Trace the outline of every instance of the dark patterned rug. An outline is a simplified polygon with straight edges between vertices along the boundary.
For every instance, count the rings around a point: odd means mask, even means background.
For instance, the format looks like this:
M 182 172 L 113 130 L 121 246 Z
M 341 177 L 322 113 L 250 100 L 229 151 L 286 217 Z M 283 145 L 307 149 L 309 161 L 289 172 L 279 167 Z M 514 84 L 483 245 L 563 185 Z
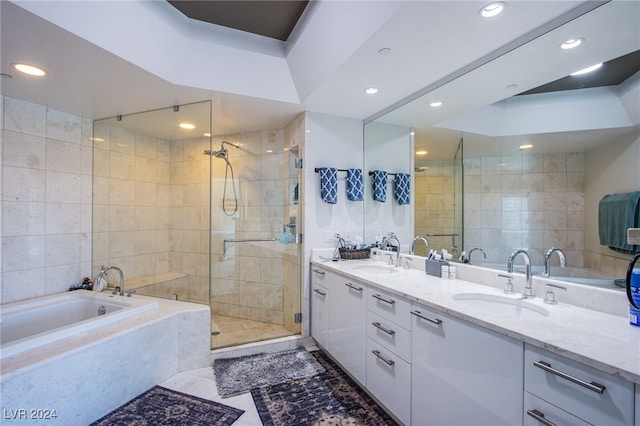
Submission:
M 178 425 L 201 426 L 227 426 L 233 424 L 245 411 L 215 402 L 167 389 L 160 386 L 156 386 L 130 401 L 91 424 L 91 426 L 112 426 L 116 425 L 129 426 L 161 426 Z
M 224 398 L 248 392 L 252 389 L 269 386 L 315 375 L 324 371 L 322 367 L 311 354 L 302 347 L 273 353 L 263 353 L 255 355 L 248 355 L 234 358 L 218 359 L 214 361 L 214 371 L 219 394 Z
M 312 353 L 320 365 L 324 366 L 325 372 L 314 376 L 268 387 L 259 389 L 253 389 L 251 393 L 261 419 L 264 425 L 373 425 L 398 425 L 395 421 L 345 373 L 321 351 L 316 351 Z

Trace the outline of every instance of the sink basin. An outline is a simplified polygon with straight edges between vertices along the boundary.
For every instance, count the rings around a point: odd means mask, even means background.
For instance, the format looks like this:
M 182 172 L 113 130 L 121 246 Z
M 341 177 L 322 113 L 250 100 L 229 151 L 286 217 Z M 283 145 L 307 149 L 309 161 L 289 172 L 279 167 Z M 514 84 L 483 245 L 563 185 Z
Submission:
M 477 310 L 482 310 L 493 314 L 525 319 L 540 318 L 549 315 L 549 310 L 529 303 L 523 300 L 496 295 L 477 293 L 461 293 L 453 296 L 453 299 L 461 304 Z
M 376 274 L 386 274 L 397 273 L 397 268 L 391 265 L 371 264 L 372 265 L 366 264 L 356 265 L 352 267 L 353 270 L 359 272 L 363 273 Z

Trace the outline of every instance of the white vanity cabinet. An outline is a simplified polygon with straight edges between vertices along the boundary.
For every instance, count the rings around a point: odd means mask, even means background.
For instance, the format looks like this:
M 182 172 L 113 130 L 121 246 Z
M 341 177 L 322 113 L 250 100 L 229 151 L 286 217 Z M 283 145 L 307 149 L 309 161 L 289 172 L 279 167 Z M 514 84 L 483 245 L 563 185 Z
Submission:
M 554 408 L 557 408 L 587 423 L 597 425 L 634 425 L 634 384 L 628 381 L 536 347 L 526 344 L 525 348 L 524 367 L 525 377 L 524 384 L 526 404 L 524 408 L 525 424 L 546 424 L 537 420 L 532 423 L 529 419 L 541 414 L 546 421 L 551 423 L 562 424 L 567 420 L 562 417 L 556 417 L 553 410 L 546 411 L 535 405 L 536 399 L 529 398 L 531 395 L 545 401 Z M 578 421 L 569 423 L 580 424 Z M 537 409 L 537 414 L 531 411 Z
M 412 342 L 411 417 L 413 425 L 513 425 L 522 424 L 523 388 L 523 343 L 514 339 L 414 303 L 411 310 L 412 324 Z
M 365 298 L 366 289 L 364 285 L 356 280 L 346 278 L 340 275 L 327 273 L 328 277 L 328 290 L 331 295 L 331 301 L 328 310 L 328 349 L 333 357 L 356 379 L 361 383 L 365 384 L 365 309 L 366 305 Z
M 311 335 L 322 348 L 328 350 L 328 319 L 329 293 L 327 287 L 328 276 L 329 272 L 312 264 L 311 293 Z
M 371 287 L 367 289 L 367 337 L 366 360 L 366 388 L 392 413 L 405 424 L 411 424 L 411 402 L 410 393 L 411 389 L 410 330 L 411 325 L 409 312 L 411 305 L 407 300 L 392 294 Z

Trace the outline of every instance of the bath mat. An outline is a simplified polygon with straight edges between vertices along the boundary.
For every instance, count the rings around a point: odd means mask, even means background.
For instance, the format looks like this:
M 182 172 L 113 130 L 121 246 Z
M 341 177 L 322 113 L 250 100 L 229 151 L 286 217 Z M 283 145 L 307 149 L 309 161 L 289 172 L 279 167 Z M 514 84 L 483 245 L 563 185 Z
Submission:
M 215 359 L 214 364 L 214 371 L 219 394 L 224 398 L 247 392 L 252 389 L 273 385 L 321 373 L 325 370 L 308 351 L 301 347 L 299 348 L 273 353 L 265 353 L 225 359 Z
M 155 386 L 149 390 L 91 424 L 91 426 L 102 426 L 125 425 L 130 426 L 155 425 L 225 426 L 232 425 L 245 411 L 215 402 L 167 389 L 159 386 Z
M 324 368 L 326 372 L 314 376 L 251 391 L 252 396 L 263 425 L 316 425 L 320 424 L 343 425 L 398 425 L 395 421 L 367 394 L 345 373 L 321 351 L 314 351 L 313 355 Z

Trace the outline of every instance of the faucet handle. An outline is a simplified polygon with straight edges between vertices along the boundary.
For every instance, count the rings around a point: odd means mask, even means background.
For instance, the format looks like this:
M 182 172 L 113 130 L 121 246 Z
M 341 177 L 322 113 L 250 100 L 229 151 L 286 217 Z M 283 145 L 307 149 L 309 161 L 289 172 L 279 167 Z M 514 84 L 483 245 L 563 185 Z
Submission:
M 412 263 L 412 259 L 408 257 L 403 257 L 404 260 L 403 269 L 407 270 L 411 268 L 410 267 L 409 265 L 411 261 Z
M 512 279 L 512 276 L 508 275 L 500 274 L 498 274 L 498 277 L 506 278 L 508 280 L 505 288 L 504 291 L 505 294 L 514 294 Z
M 555 292 L 554 294 L 553 288 L 561 289 L 562 290 L 566 291 L 567 289 L 566 287 L 561 285 L 549 283 L 544 284 L 547 288 L 545 295 L 544 303 L 550 304 L 554 305 L 558 303 L 555 297 Z

